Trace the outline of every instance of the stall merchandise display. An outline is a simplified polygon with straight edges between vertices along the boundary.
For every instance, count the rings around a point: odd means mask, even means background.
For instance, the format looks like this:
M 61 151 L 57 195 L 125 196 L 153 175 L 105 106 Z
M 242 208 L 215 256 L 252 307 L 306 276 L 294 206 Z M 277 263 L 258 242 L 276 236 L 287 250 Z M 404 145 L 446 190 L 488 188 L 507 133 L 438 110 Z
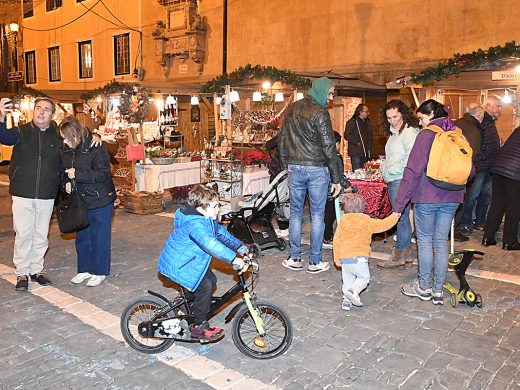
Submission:
M 380 166 L 382 161 L 379 159 L 377 160 L 372 160 L 365 163 L 364 168 L 361 168 L 354 171 L 349 171 L 345 172 L 346 179 L 355 179 L 373 182 L 383 181 L 382 172 Z

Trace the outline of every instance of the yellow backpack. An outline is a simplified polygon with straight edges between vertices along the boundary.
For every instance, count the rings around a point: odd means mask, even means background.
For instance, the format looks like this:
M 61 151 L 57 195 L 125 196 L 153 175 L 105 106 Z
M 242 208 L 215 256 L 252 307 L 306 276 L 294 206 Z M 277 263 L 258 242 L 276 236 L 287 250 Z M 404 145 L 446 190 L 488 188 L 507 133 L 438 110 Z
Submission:
M 436 125 L 432 125 L 425 128 L 435 132 L 436 134 L 430 151 L 426 174 L 430 182 L 434 185 L 445 190 L 455 191 L 464 189 L 471 171 L 472 165 L 472 158 L 473 152 L 461 129 L 457 127 L 454 131 L 445 131 Z

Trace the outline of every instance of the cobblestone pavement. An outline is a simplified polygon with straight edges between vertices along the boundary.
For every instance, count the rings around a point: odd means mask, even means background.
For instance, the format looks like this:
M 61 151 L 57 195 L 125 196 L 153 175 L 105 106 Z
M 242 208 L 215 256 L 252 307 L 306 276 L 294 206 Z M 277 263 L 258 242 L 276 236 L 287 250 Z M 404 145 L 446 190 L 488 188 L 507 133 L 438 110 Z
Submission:
M 96 289 L 69 283 L 77 271 L 73 237 L 60 237 L 55 219 L 51 225 L 49 250 L 45 260 L 46 271 L 53 281 L 52 290 L 31 284 L 31 293 L 16 292 L 13 287 L 12 261 L 13 239 L 10 197 L 0 175 L 0 301 L 2 305 L 0 349 L 0 388 L 17 389 L 97 388 L 102 389 L 338 389 L 520 389 L 520 286 L 518 281 L 520 256 L 514 252 L 505 252 L 498 248 L 482 248 L 479 243 L 480 236 L 475 233 L 468 245 L 486 251 L 484 258 L 473 263 L 469 269 L 484 277 L 468 277 L 470 285 L 484 297 L 484 308 L 437 306 L 401 295 L 400 286 L 416 278 L 416 269 L 379 270 L 375 259 L 370 263 L 371 284 L 361 296 L 365 306 L 346 312 L 341 310 L 341 287 L 340 272 L 334 269 L 317 275 L 291 271 L 282 267 L 281 262 L 288 254 L 275 249 L 262 253 L 257 295 L 286 309 L 293 322 L 295 334 L 292 346 L 283 356 L 267 361 L 253 360 L 240 353 L 230 338 L 230 324 L 224 326 L 228 335 L 218 343 L 209 345 L 183 344 L 157 356 L 141 354 L 126 346 L 117 330 L 117 319 L 126 305 L 149 289 L 171 296 L 176 292 L 162 283 L 156 271 L 156 262 L 172 224 L 172 218 L 154 215 L 139 216 L 116 209 L 113 226 L 111 276 Z M 231 268 L 214 262 L 219 280 L 218 291 L 224 291 L 233 283 Z M 372 245 L 376 256 L 391 253 L 391 238 L 387 244 L 379 240 Z M 227 308 L 212 321 L 222 326 Z M 495 279 L 496 274 L 509 276 L 511 283 Z M 325 258 L 331 258 L 331 250 L 324 250 Z M 448 279 L 455 283 L 455 275 L 449 272 Z

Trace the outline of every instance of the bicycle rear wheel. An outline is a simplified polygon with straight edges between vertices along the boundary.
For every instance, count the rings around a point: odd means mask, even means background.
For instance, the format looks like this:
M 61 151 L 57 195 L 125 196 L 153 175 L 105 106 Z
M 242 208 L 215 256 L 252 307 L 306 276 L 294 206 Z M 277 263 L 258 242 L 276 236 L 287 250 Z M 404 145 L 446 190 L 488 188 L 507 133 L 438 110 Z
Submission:
M 263 321 L 265 332 L 264 336 L 259 335 L 252 317 L 246 305 L 242 306 L 236 315 L 232 329 L 232 337 L 235 344 L 241 352 L 250 357 L 258 359 L 269 359 L 280 355 L 286 351 L 291 344 L 293 336 L 292 324 L 289 317 L 285 311 L 277 306 L 265 301 L 257 301 L 252 304 L 258 311 L 260 316 Z
M 127 306 L 121 316 L 121 332 L 126 342 L 134 349 L 140 352 L 150 354 L 154 354 L 162 352 L 169 348 L 174 343 L 175 339 L 166 339 L 150 337 L 145 337 L 139 334 L 138 329 L 139 324 L 146 321 L 150 321 L 167 303 L 155 296 L 148 296 L 137 300 Z M 173 310 L 162 318 L 174 318 Z

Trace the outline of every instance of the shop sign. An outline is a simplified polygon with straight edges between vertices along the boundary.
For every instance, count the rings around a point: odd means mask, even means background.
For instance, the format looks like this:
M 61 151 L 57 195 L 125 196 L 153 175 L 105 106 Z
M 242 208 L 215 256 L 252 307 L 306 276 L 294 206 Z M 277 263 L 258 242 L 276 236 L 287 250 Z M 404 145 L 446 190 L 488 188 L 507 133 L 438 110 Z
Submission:
M 23 80 L 23 72 L 21 71 L 15 71 L 13 72 L 8 72 L 8 82 L 14 82 Z
M 505 71 L 493 71 L 492 74 L 492 81 L 509 80 L 520 80 L 520 74 L 516 72 L 514 71 L 516 70 L 509 70 Z

